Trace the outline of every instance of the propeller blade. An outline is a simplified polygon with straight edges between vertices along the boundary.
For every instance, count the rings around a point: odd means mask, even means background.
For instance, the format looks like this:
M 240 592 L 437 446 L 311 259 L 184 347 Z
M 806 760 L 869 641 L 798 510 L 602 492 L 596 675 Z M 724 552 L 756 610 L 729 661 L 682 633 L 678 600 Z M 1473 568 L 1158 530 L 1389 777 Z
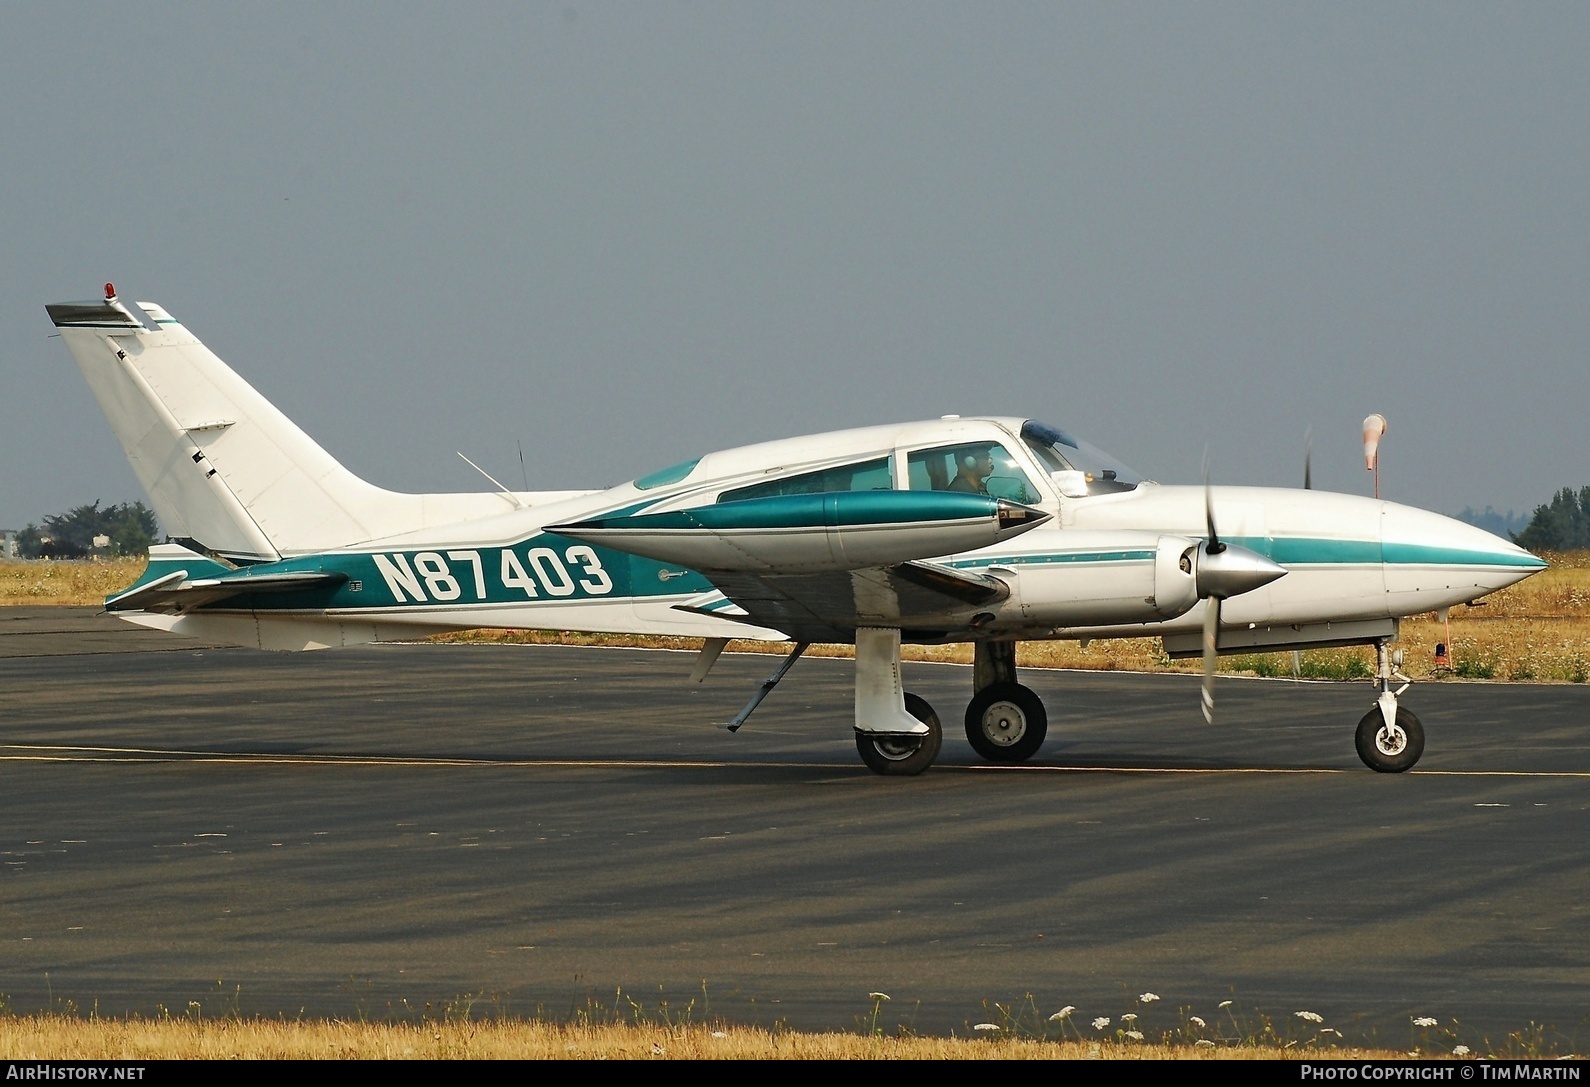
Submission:
M 1312 447 L 1312 425 L 1306 429 L 1305 442 L 1305 456 L 1304 489 L 1312 489 L 1311 465 Z
M 1225 549 L 1225 545 L 1220 542 L 1216 528 L 1212 502 L 1212 491 L 1209 478 L 1208 453 L 1206 448 L 1203 465 L 1203 469 L 1206 505 L 1206 518 L 1208 538 L 1208 543 L 1205 549 L 1207 554 L 1218 554 Z
M 1220 597 L 1212 597 L 1207 600 L 1203 631 L 1203 670 L 1201 694 L 1201 708 L 1206 723 L 1213 724 L 1214 696 L 1214 682 L 1217 660 L 1217 643 L 1222 601 Z

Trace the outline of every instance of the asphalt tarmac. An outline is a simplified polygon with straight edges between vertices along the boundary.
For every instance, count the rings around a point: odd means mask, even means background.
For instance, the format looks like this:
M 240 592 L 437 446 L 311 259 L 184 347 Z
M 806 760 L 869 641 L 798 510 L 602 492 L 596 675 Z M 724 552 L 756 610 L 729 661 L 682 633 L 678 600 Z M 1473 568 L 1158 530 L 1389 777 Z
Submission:
M 851 662 L 803 659 L 738 735 L 720 730 L 777 660 L 726 655 L 703 686 L 685 683 L 693 658 L 678 653 L 550 647 L 410 645 L 295 655 L 200 647 L 72 609 L 11 610 L 0 612 L 0 985 L 14 1011 L 66 1006 L 116 1013 L 403 1016 L 473 1007 L 475 1013 L 646 1012 L 852 1030 L 885 992 L 880 1026 L 958 1032 L 1028 1001 L 1043 1017 L 1068 1004 L 1079 1022 L 1133 1011 L 1147 1032 L 1259 1010 L 1297 1034 L 1308 1010 L 1349 1035 L 1406 1045 L 1419 1015 L 1496 1039 L 1533 1021 L 1590 1045 L 1590 696 L 1584 686 L 1424 683 L 1405 696 L 1427 729 L 1426 756 L 1408 775 L 1376 775 L 1357 762 L 1351 731 L 1373 697 L 1369 685 L 1223 680 L 1215 727 L 1202 724 L 1193 677 L 1024 671 L 1051 711 L 1050 739 L 1034 762 L 1013 770 L 980 763 L 960 733 L 970 669 L 906 664 L 907 685 L 933 702 L 947 724 L 941 761 L 920 779 L 882 779 L 861 766 L 850 734 Z

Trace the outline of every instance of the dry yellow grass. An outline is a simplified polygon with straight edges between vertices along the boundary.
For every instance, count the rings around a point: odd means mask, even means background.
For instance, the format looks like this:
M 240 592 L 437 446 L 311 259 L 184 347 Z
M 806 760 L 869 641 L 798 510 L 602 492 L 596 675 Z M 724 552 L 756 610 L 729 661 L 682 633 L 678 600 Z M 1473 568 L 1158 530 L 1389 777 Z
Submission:
M 401 1023 L 236 1019 L 96 1019 L 59 1016 L 0 1017 L 0 1057 L 15 1060 L 299 1059 L 951 1059 L 1303 1059 L 1323 1057 L 1384 1060 L 1407 1057 L 1406 1053 L 1345 1047 L 1207 1046 L 1081 1041 L 1040 1041 L 1002 1036 L 987 1038 L 898 1038 L 842 1033 L 804 1033 L 732 1026 L 679 1026 L 604 1024 L 555 1024 L 521 1019 Z
M 1434 646 L 1445 638 L 1445 629 L 1431 614 L 1404 621 L 1400 643 L 1405 655 L 1404 671 L 1415 679 L 1468 678 L 1582 683 L 1590 679 L 1590 551 L 1547 555 L 1551 568 L 1487 599 L 1481 606 L 1453 608 L 1450 618 L 1452 669 L 1436 669 Z M 0 606 L 51 604 L 95 605 L 132 583 L 143 570 L 144 559 L 99 562 L 0 562 Z M 1078 642 L 1027 642 L 1020 645 L 1018 661 L 1022 666 L 1098 670 L 1197 672 L 1198 660 L 1172 661 L 1164 656 L 1157 639 L 1098 640 L 1083 648 Z M 560 632 L 482 630 L 442 636 L 447 641 L 697 648 L 699 639 L 596 635 Z M 1353 678 L 1371 673 L 1374 654 L 1366 648 L 1307 651 L 1301 655 L 1303 674 L 1326 678 Z M 1290 676 L 1293 665 L 1290 653 L 1222 658 L 1222 671 Z M 970 663 L 970 647 L 958 646 L 906 647 L 907 659 Z M 731 652 L 786 653 L 789 644 L 737 641 L 730 644 Z M 810 655 L 850 656 L 848 646 L 813 646 Z
M 144 558 L 97 561 L 49 561 L 19 562 L 0 560 L 0 606 L 47 605 L 100 605 L 106 597 L 129 586 L 141 575 L 147 564 Z

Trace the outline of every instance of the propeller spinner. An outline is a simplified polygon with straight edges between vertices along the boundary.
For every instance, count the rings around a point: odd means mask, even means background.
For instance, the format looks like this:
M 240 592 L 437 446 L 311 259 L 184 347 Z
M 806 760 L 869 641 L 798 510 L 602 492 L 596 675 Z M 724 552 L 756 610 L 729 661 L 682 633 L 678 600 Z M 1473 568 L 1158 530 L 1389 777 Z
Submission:
M 1286 568 L 1250 549 L 1220 541 L 1216 526 L 1212 496 L 1206 464 L 1205 485 L 1207 541 L 1199 546 L 1196 571 L 1196 585 L 1199 598 L 1207 600 L 1203 630 L 1203 675 L 1201 691 L 1201 708 L 1206 722 L 1213 723 L 1213 686 L 1218 652 L 1218 638 L 1223 600 L 1267 585 L 1287 573 Z

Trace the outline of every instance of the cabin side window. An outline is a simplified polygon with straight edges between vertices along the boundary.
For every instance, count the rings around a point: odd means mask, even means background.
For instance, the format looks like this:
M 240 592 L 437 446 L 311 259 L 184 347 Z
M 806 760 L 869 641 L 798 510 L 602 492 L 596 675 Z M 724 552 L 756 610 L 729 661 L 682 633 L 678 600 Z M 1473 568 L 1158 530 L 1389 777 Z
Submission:
M 726 491 L 719 496 L 718 503 L 761 498 L 842 491 L 893 490 L 892 456 L 860 463 L 839 466 L 802 474 L 782 477 Z
M 1042 497 L 1025 472 L 1003 445 L 987 442 L 970 442 L 909 453 L 907 459 L 910 489 L 980 493 L 1024 503 L 1041 502 Z

